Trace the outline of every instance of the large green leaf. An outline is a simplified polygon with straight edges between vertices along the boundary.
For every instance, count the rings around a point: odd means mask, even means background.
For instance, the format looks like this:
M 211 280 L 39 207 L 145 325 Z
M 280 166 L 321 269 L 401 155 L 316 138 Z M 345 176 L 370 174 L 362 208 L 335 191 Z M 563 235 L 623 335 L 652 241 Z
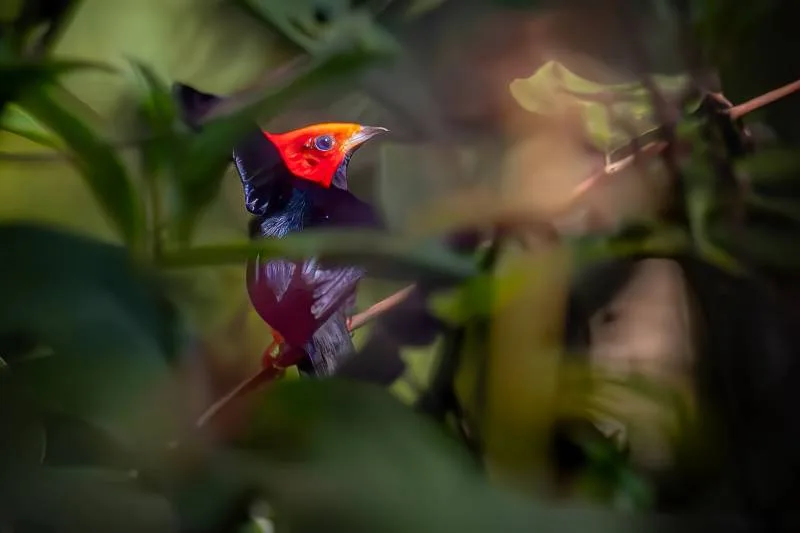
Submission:
M 20 103 L 23 109 L 35 119 L 57 134 L 62 139 L 75 163 L 100 206 L 114 224 L 127 244 L 133 246 L 140 246 L 144 228 L 144 208 L 126 168 L 116 153 L 115 149 L 80 119 L 76 112 L 69 109 L 66 100 L 59 97 L 59 93 L 41 88 L 26 93 L 25 97 Z
M 466 279 L 477 272 L 472 258 L 452 252 L 439 242 L 431 241 L 410 240 L 392 236 L 380 231 L 358 230 L 309 230 L 280 238 L 267 238 L 239 244 L 217 245 L 180 249 L 163 254 L 163 265 L 169 267 L 193 267 L 239 263 L 254 257 L 300 259 L 314 257 L 331 264 L 355 264 L 364 266 L 369 272 L 371 277 L 407 280 L 421 277 L 429 279 Z
M 4 108 L 5 104 L 25 94 L 27 89 L 55 83 L 60 76 L 70 72 L 87 69 L 100 70 L 109 70 L 108 66 L 97 63 L 82 61 L 73 61 L 65 60 L 44 62 L 14 57 L 1 40 L 0 43 L 0 81 L 0 112 Z
M 316 62 L 308 69 L 288 82 L 251 99 L 230 112 L 205 124 L 201 132 L 191 136 L 177 163 L 176 178 L 182 197 L 182 211 L 179 223 L 179 237 L 183 240 L 188 240 L 196 218 L 201 212 L 216 196 L 228 165 L 232 148 L 243 134 L 252 126 L 253 122 L 265 119 L 281 111 L 289 101 L 305 91 L 321 87 L 331 82 L 344 80 L 352 76 L 376 59 L 375 55 L 359 50 L 337 53 Z
M 300 380 L 278 383 L 257 401 L 246 433 L 239 439 L 240 447 L 249 450 L 253 457 L 240 456 L 239 471 L 265 489 L 276 520 L 296 533 L 319 531 L 358 533 L 390 533 L 458 531 L 464 533 L 494 531 L 588 532 L 643 531 L 653 527 L 704 527 L 718 532 L 729 523 L 699 520 L 695 523 L 661 517 L 618 515 L 611 512 L 578 507 L 566 508 L 540 506 L 487 485 L 475 464 L 444 431 L 380 388 L 328 379 L 321 382 Z
M 159 398 L 159 389 L 169 381 L 168 361 L 178 350 L 175 319 L 172 309 L 124 249 L 60 231 L 24 224 L 0 225 L 0 243 L 6 258 L 0 265 L 0 345 L 8 366 L 0 371 L 0 389 L 19 391 L 13 398 L 40 411 L 65 413 L 87 420 L 127 441 L 139 441 L 143 422 L 154 430 L 171 432 L 168 406 L 145 416 L 142 410 Z

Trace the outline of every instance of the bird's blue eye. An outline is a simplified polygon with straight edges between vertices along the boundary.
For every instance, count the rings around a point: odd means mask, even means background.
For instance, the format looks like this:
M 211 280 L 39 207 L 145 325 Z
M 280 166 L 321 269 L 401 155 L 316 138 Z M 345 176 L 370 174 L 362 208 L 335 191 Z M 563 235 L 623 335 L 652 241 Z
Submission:
M 322 135 L 314 138 L 314 145 L 318 150 L 323 151 L 328 151 L 332 149 L 334 145 L 334 139 L 329 135 Z

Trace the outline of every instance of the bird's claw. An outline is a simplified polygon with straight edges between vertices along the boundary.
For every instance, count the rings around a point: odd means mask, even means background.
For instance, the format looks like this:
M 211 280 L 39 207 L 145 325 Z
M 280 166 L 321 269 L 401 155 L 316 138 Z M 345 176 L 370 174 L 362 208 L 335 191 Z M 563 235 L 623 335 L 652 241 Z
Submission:
M 285 340 L 279 332 L 272 330 L 273 340 L 264 352 L 262 358 L 262 367 L 265 368 L 273 367 L 282 370 L 282 368 L 278 367 L 277 362 L 281 353 L 283 345 L 285 344 Z

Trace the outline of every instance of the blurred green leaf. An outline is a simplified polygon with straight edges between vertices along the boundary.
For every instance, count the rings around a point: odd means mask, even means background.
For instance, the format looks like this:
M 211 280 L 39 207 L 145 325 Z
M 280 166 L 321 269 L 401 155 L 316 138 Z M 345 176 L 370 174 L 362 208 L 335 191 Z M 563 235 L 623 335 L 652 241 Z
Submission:
M 183 201 L 179 232 L 181 240 L 188 240 L 197 217 L 217 196 L 225 171 L 230 163 L 231 151 L 242 134 L 252 127 L 253 122 L 264 119 L 281 111 L 286 104 L 301 93 L 333 81 L 346 79 L 358 72 L 374 60 L 377 56 L 358 50 L 334 54 L 314 63 L 312 67 L 283 85 L 259 95 L 229 114 L 212 120 L 204 125 L 203 130 L 190 138 L 176 170 L 176 177 Z
M 280 238 L 266 238 L 253 242 L 237 244 L 196 247 L 165 252 L 162 263 L 166 267 L 193 267 L 241 263 L 253 257 L 299 259 L 313 257 L 330 264 L 355 264 L 365 266 L 371 277 L 404 280 L 422 278 L 447 279 L 465 279 L 477 273 L 474 261 L 469 257 L 454 253 L 437 241 L 407 240 L 378 231 L 358 230 L 308 230 Z
M 407 16 L 412 17 L 420 16 L 440 7 L 444 4 L 446 0 L 411 0 L 410 5 L 407 10 Z
M 514 80 L 509 87 L 512 95 L 520 106 L 531 112 L 556 116 L 574 108 L 581 112 L 584 120 L 586 137 L 599 151 L 607 153 L 613 151 L 630 142 L 632 138 L 658 129 L 659 123 L 652 110 L 651 94 L 642 83 L 613 84 L 605 85 L 578 76 L 556 61 L 551 61 L 540 67 L 530 78 Z M 690 84 L 690 77 L 686 75 L 655 75 L 653 81 L 667 99 L 680 99 Z M 685 110 L 690 113 L 698 108 L 700 102 L 698 98 Z
M 176 106 L 168 85 L 160 79 L 156 73 L 147 66 L 137 61 L 133 61 L 133 67 L 141 85 L 141 93 L 139 101 L 139 110 L 146 124 L 148 136 L 142 141 L 140 149 L 144 174 L 147 179 L 152 182 L 158 173 L 162 171 L 166 166 L 179 158 L 181 153 L 177 144 L 178 139 L 175 130 L 178 116 Z
M 172 310 L 133 262 L 125 249 L 63 232 L 21 223 L 0 226 L 0 246 L 11 260 L 0 263 L 0 349 L 4 349 L 8 338 L 23 335 L 31 340 L 30 345 L 41 347 L 38 351 L 19 354 L 0 374 L 0 387 L 23 391 L 17 399 L 45 412 L 63 412 L 88 420 L 123 439 L 139 438 L 137 424 L 147 403 L 159 397 L 159 388 L 168 381 L 167 360 L 175 356 L 178 349 L 177 326 Z M 163 411 L 149 414 L 155 428 L 169 414 L 165 405 Z
M 277 382 L 255 404 L 248 430 L 238 441 L 240 447 L 254 454 L 235 457 L 230 466 L 264 487 L 277 521 L 297 533 L 324 531 L 336 533 L 391 533 L 456 531 L 466 533 L 543 531 L 548 532 L 578 531 L 593 532 L 618 531 L 643 531 L 647 528 L 705 527 L 706 531 L 727 531 L 725 521 L 697 519 L 697 523 L 683 519 L 624 514 L 579 507 L 541 506 L 488 485 L 474 463 L 444 431 L 378 387 L 335 380 L 316 381 L 300 380 Z
M 17 58 L 0 42 L 0 78 L 2 82 L 0 86 L 0 112 L 8 102 L 13 101 L 26 94 L 26 90 L 32 88 L 40 89 L 44 86 L 55 83 L 61 75 L 72 72 L 87 69 L 112 71 L 109 66 L 94 62 L 62 60 L 45 62 L 28 59 Z
M 779 149 L 766 149 L 750 155 L 736 162 L 735 166 L 737 173 L 743 176 L 751 187 L 759 189 L 764 188 L 774 189 L 782 186 L 797 190 L 800 186 L 800 150 L 781 148 Z
M 0 486 L 5 518 L 20 526 L 25 526 L 21 531 L 37 530 L 94 533 L 114 532 L 119 533 L 170 533 L 178 531 L 178 523 L 165 498 L 145 492 L 136 482 L 135 476 L 128 472 L 122 472 L 88 469 L 54 468 L 40 468 L 29 471 L 23 476 L 6 480 Z
M 581 267 L 594 262 L 614 257 L 624 257 L 640 255 L 661 256 L 675 256 L 690 250 L 691 240 L 686 231 L 681 228 L 673 226 L 630 226 L 627 230 L 609 234 L 588 235 L 570 238 L 570 244 L 573 248 L 576 263 Z
M 20 104 L 25 111 L 38 121 L 54 132 L 62 139 L 75 163 L 100 206 L 115 226 L 127 244 L 134 247 L 140 246 L 144 231 L 144 207 L 125 166 L 117 155 L 114 147 L 104 140 L 79 118 L 76 113 L 69 109 L 65 100 L 59 98 L 58 93 L 41 88 L 27 92 Z
M 0 120 L 0 129 L 22 137 L 41 145 L 57 149 L 63 148 L 63 142 L 49 130 L 37 121 L 16 104 L 9 104 L 5 109 Z
M 244 7 L 258 18 L 281 32 L 286 38 L 302 49 L 314 55 L 327 55 L 332 47 L 340 46 L 343 41 L 356 44 L 366 50 L 380 53 L 395 52 L 399 46 L 387 31 L 383 30 L 374 20 L 366 10 L 353 8 L 349 0 L 299 0 L 290 3 L 273 0 L 238 0 Z
M 531 272 L 516 271 L 499 276 L 483 274 L 469 280 L 457 288 L 443 293 L 434 294 L 430 299 L 429 306 L 437 317 L 451 324 L 462 324 L 472 319 L 489 317 L 498 309 L 509 303 L 526 284 Z

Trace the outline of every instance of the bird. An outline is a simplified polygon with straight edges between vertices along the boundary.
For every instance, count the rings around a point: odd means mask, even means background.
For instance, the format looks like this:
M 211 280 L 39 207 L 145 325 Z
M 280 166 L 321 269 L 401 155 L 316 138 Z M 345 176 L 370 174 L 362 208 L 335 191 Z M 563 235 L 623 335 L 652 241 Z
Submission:
M 367 141 L 389 130 L 383 127 L 346 123 L 324 123 L 311 125 L 283 133 L 273 133 L 263 130 L 255 123 L 232 149 L 232 159 L 242 183 L 245 207 L 252 217 L 249 226 L 250 239 L 279 238 L 312 228 L 349 227 L 386 228 L 383 219 L 371 205 L 359 199 L 348 190 L 347 169 L 353 154 Z M 263 368 L 275 368 L 276 373 L 295 365 L 302 375 L 314 377 L 332 376 L 342 358 L 354 352 L 348 318 L 354 310 L 357 285 L 366 272 L 361 266 L 327 266 L 312 258 L 297 261 L 257 257 L 247 262 L 246 285 L 250 301 L 258 314 L 272 329 L 274 341 L 263 354 Z M 202 128 L 200 121 L 222 98 L 176 82 L 172 89 L 184 122 L 194 128 Z

